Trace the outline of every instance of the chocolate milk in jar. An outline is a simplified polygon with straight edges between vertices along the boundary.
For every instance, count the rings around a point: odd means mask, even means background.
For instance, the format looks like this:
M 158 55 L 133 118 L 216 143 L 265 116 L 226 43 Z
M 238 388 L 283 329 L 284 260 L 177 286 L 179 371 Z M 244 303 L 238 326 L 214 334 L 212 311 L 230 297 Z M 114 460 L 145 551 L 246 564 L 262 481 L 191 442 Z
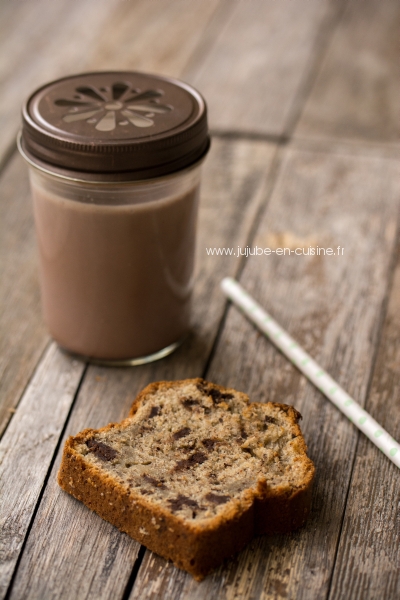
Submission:
M 166 356 L 177 347 L 189 330 L 200 172 L 200 166 L 209 148 L 205 101 L 196 90 L 177 80 L 132 72 L 104 72 L 77 75 L 53 82 L 34 92 L 23 107 L 23 126 L 18 147 L 29 164 L 38 250 L 43 312 L 50 333 L 62 348 L 96 362 L 115 364 L 138 364 Z

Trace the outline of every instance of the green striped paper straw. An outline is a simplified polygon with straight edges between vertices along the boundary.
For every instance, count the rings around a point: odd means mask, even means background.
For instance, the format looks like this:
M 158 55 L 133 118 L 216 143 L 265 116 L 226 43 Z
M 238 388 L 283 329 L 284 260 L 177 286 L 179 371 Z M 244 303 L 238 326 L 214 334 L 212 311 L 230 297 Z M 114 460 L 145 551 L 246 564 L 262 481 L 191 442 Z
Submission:
M 247 294 L 237 281 L 232 278 L 224 278 L 221 283 L 222 289 L 226 296 L 242 310 L 245 314 L 318 389 L 361 431 L 400 469 L 400 445 L 352 398 L 309 356 L 278 324 L 266 311 Z

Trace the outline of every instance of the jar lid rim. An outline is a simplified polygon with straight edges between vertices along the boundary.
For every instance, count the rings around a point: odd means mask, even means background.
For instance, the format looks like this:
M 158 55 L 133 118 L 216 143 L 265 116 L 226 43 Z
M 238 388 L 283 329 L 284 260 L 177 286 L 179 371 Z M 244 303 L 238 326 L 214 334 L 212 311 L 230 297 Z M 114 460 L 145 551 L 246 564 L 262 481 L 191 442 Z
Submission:
M 22 112 L 22 129 L 20 145 L 31 159 L 48 165 L 50 169 L 62 169 L 72 174 L 81 173 L 84 180 L 92 174 L 122 177 L 132 180 L 152 178 L 182 169 L 202 158 L 210 146 L 207 118 L 207 108 L 205 100 L 197 90 L 188 84 L 173 78 L 132 71 L 98 71 L 64 77 L 41 86 L 31 94 L 24 104 Z

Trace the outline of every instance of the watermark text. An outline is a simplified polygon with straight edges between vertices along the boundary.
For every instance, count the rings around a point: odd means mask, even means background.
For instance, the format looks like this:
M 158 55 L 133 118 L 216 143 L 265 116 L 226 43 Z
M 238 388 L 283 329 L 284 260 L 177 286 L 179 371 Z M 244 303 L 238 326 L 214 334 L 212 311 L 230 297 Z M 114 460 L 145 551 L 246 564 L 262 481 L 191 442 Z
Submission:
M 318 246 L 295 247 L 297 248 L 282 247 L 272 248 L 267 247 L 263 248 L 258 246 L 252 247 L 247 246 L 243 247 L 222 247 L 206 248 L 206 252 L 208 256 L 232 256 L 239 257 L 243 256 L 247 257 L 252 256 L 268 256 L 272 255 L 285 256 L 344 256 L 344 246 L 328 247 L 322 247 Z

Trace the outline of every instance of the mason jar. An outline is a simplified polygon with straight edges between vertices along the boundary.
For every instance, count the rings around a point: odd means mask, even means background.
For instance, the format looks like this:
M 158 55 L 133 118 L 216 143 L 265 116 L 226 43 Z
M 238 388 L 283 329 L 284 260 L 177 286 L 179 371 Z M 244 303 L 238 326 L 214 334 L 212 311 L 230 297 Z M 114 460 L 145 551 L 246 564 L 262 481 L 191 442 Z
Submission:
M 63 349 L 93 362 L 108 364 L 139 364 L 161 358 L 174 350 L 189 332 L 201 163 L 209 148 L 206 103 L 197 91 L 180 81 L 136 72 L 103 72 L 76 75 L 49 83 L 33 93 L 23 107 L 23 126 L 18 142 L 20 151 L 28 163 L 33 201 L 43 313 L 50 334 Z

